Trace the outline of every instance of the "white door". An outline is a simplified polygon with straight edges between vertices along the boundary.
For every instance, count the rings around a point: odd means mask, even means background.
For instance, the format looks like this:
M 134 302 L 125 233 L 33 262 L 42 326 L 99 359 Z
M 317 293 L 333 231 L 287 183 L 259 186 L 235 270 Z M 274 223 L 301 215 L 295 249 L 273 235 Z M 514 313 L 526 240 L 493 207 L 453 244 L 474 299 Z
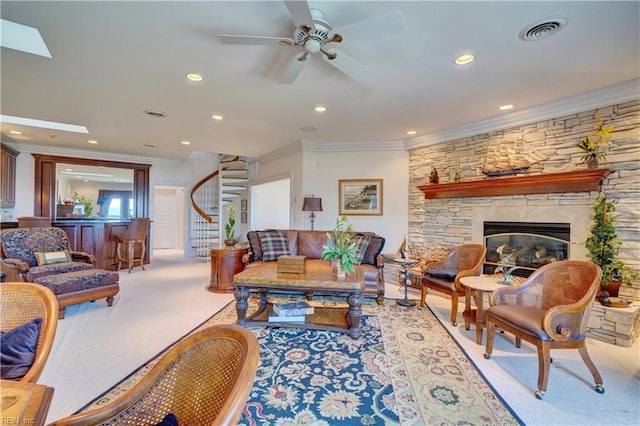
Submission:
M 183 217 L 184 191 L 184 187 L 166 186 L 154 186 L 154 197 L 153 237 L 153 249 L 183 249 L 183 244 L 184 222 Z

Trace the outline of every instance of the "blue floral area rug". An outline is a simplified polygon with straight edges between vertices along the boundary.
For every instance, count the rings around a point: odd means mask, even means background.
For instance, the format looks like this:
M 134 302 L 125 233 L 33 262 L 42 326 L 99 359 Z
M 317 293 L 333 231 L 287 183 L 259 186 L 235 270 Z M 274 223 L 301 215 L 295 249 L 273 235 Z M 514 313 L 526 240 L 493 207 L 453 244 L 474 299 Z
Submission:
M 362 326 L 363 336 L 357 341 L 342 333 L 274 327 L 251 327 L 261 345 L 260 362 L 252 391 L 239 424 L 284 426 L 295 425 L 475 425 L 514 425 L 523 424 L 481 375 L 472 362 L 429 309 L 406 308 L 398 305 L 392 300 L 386 300 L 383 307 L 367 298 L 363 306 Z M 155 358 L 81 410 L 85 411 L 106 405 L 135 384 L 154 363 Z M 204 323 L 198 329 L 220 323 L 232 323 L 236 321 L 235 305 L 231 304 Z M 318 299 L 313 302 L 324 306 L 336 304 L 336 298 Z M 256 298 L 250 298 L 250 313 L 257 305 Z M 291 300 L 280 295 L 274 302 Z

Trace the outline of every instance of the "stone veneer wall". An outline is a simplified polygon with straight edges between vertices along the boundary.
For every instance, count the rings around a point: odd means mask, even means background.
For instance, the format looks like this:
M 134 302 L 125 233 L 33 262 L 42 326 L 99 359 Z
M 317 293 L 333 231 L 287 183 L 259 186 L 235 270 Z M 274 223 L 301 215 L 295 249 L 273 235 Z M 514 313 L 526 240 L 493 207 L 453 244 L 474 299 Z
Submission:
M 606 151 L 607 159 L 600 166 L 609 168 L 613 171 L 603 183 L 602 189 L 611 200 L 618 199 L 616 207 L 617 222 L 616 231 L 623 244 L 620 250 L 620 258 L 636 271 L 640 269 L 640 101 L 636 100 L 626 103 L 582 112 L 521 126 L 436 144 L 411 150 L 409 161 L 409 245 L 419 250 L 434 244 L 453 246 L 473 241 L 472 236 L 474 210 L 497 208 L 524 210 L 530 208 L 557 213 L 590 209 L 597 192 L 457 198 L 425 200 L 417 185 L 424 185 L 432 167 L 437 167 L 441 183 L 446 182 L 451 169 L 459 169 L 463 180 L 485 179 L 481 172 L 481 165 L 489 145 L 523 140 L 534 150 L 548 158 L 530 169 L 530 173 L 546 173 L 586 167 L 580 163 L 581 152 L 575 145 L 583 138 L 592 133 L 598 115 L 602 117 L 604 123 L 615 125 L 614 140 Z M 590 321 L 590 335 L 614 343 L 633 340 L 639 333 L 628 328 L 638 321 L 636 311 L 635 318 L 625 320 L 627 324 L 618 327 L 603 318 L 601 322 Z M 640 282 L 631 287 L 623 288 L 623 296 L 640 300 Z M 616 328 L 627 334 L 618 339 Z M 600 309 L 594 309 L 594 314 L 600 313 Z M 543 216 L 538 221 L 545 221 Z

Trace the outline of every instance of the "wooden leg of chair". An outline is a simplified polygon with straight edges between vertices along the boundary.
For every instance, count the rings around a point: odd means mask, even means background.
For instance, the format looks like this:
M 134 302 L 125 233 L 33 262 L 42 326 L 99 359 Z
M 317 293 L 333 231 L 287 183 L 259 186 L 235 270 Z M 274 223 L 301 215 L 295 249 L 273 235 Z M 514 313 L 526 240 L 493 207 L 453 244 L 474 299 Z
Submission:
M 419 307 L 425 307 L 426 305 L 426 300 L 427 290 L 426 286 L 422 285 L 421 286 L 421 297 Z
M 128 241 L 127 254 L 128 265 L 129 269 L 130 274 L 133 268 L 135 243 L 134 241 Z
M 550 344 L 543 342 L 538 342 L 537 346 L 539 370 L 538 379 L 538 389 L 535 393 L 536 398 L 541 399 L 545 392 L 547 388 L 550 366 L 551 361 L 550 352 Z
M 517 336 L 515 338 L 515 345 L 517 348 L 521 348 L 521 338 Z
M 485 317 L 486 335 L 486 346 L 484 356 L 485 359 L 489 359 L 491 355 L 493 348 L 494 341 L 495 335 L 495 328 L 491 322 L 490 318 L 487 316 Z
M 111 307 L 112 306 L 114 301 L 114 297 L 112 296 L 108 296 L 106 299 L 106 300 L 108 307 Z
M 116 245 L 116 255 L 118 262 L 117 271 L 120 271 L 122 263 L 121 247 L 122 243 L 121 242 L 117 242 Z
M 456 323 L 457 317 L 459 299 L 457 293 L 453 293 L 451 296 L 452 300 L 451 317 L 451 322 L 453 326 L 457 326 L 457 321 Z
M 146 250 L 145 243 L 144 240 L 141 244 L 141 250 L 140 265 L 143 271 L 144 269 L 145 271 L 144 265 L 144 261 Z
M 66 307 L 60 307 L 58 311 L 58 319 L 60 320 L 65 318 L 66 311 Z
M 602 385 L 603 384 L 603 380 L 600 374 L 595 365 L 592 361 L 588 353 L 586 346 L 582 346 L 578 348 L 580 356 L 587 367 L 591 373 L 594 379 L 595 383 L 595 388 L 596 392 L 600 393 L 604 393 L 604 389 Z

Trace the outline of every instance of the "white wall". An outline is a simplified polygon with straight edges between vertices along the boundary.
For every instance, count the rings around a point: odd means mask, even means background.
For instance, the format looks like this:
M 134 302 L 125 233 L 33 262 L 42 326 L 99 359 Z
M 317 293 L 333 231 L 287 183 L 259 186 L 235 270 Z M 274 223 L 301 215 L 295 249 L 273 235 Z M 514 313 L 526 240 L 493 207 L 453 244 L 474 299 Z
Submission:
M 312 195 L 322 198 L 323 212 L 318 212 L 315 221 L 315 230 L 333 229 L 339 213 L 338 184 L 339 179 L 383 179 L 383 216 L 347 216 L 355 231 L 372 231 L 386 238 L 384 251 L 394 251 L 401 245 L 408 228 L 408 151 L 393 150 L 326 152 L 304 152 L 304 190 L 303 197 Z M 304 219 L 304 229 L 310 229 L 308 213 L 301 212 L 302 201 L 297 209 Z

